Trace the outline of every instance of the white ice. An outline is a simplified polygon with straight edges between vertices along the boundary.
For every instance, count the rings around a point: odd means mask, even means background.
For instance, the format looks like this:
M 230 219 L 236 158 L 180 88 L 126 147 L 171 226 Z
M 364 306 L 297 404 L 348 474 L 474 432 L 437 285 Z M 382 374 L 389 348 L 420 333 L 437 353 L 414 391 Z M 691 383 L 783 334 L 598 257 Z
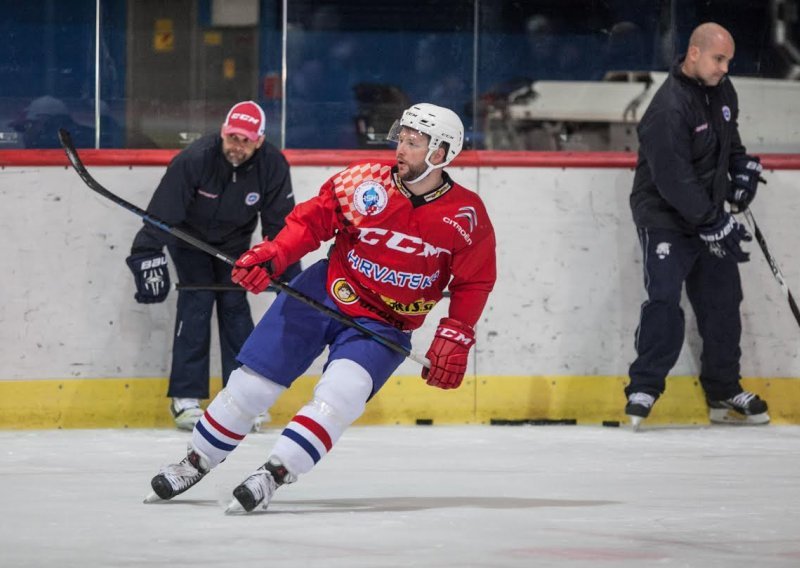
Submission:
M 352 427 L 317 468 L 294 484 L 280 488 L 268 513 L 227 517 L 223 512 L 233 488 L 264 461 L 280 430 L 249 435 L 236 452 L 198 485 L 170 502 L 143 505 L 150 479 L 162 465 L 182 459 L 189 434 L 168 430 L 0 431 L 0 565 L 4 567 L 302 567 L 630 567 L 800 566 L 800 426 L 653 428 L 642 430 L 581 426 Z

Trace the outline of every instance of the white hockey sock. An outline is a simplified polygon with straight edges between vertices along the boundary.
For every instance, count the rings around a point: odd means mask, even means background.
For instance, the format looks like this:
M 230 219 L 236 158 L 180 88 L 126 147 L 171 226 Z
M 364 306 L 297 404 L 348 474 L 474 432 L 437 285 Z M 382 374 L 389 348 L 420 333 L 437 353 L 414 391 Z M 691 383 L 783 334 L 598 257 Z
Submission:
M 348 426 L 364 412 L 366 402 L 373 388 L 372 380 L 364 368 L 350 360 L 338 359 L 329 364 L 314 392 L 314 400 L 302 407 L 285 428 L 275 445 L 271 454 L 279 459 L 291 474 L 297 476 L 311 470 L 315 464 L 329 452 Z
M 286 389 L 244 366 L 232 372 L 226 387 L 211 402 L 200 420 L 196 424 L 192 434 L 191 445 L 207 457 L 211 469 L 223 461 L 238 445 L 251 430 L 254 419 L 257 415 L 268 410 Z

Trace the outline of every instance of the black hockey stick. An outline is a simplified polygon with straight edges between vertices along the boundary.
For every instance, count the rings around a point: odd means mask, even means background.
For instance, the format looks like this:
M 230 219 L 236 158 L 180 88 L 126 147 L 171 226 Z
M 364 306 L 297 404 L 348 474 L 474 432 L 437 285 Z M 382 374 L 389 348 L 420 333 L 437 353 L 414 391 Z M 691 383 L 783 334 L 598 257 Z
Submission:
M 768 263 L 775 278 L 781 287 L 786 296 L 792 313 L 799 326 L 800 324 L 800 312 L 791 291 L 786 283 L 782 273 L 776 261 L 769 251 L 767 244 L 760 229 L 755 220 L 751 211 L 748 207 L 743 213 L 752 229 L 755 237 Z
M 216 283 L 200 284 L 193 284 L 175 283 L 173 288 L 179 291 L 183 290 L 188 291 L 206 291 L 225 292 L 230 291 L 241 292 L 245 292 L 246 290 L 240 286 Z M 443 291 L 443 297 L 449 298 L 451 294 L 447 291 Z M 266 291 L 275 292 L 277 291 L 271 285 Z
M 59 139 L 72 166 L 87 186 L 94 191 L 140 217 L 146 222 L 179 239 L 233 266 L 236 261 L 211 245 L 177 228 L 173 227 L 147 212 L 114 194 L 105 188 L 91 176 L 82 162 L 74 146 L 69 132 L 64 129 L 59 129 Z M 312 307 L 344 325 L 355 329 L 384 346 L 413 360 L 423 366 L 430 367 L 430 363 L 426 358 L 419 355 L 392 340 L 388 339 L 364 326 L 346 315 L 336 311 L 280 281 L 271 279 L 272 286 L 291 297 Z
M 207 284 L 191 284 L 175 283 L 174 288 L 179 291 L 202 291 L 225 292 L 246 292 L 246 290 L 240 286 L 215 283 Z M 268 287 L 266 291 L 275 291 L 272 287 Z

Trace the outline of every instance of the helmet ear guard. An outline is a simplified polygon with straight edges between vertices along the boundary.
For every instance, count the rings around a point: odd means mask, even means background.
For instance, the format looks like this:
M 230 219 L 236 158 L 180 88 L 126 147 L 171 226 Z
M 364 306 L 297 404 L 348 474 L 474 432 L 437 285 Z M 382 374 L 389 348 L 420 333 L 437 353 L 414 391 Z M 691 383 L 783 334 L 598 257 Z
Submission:
M 451 162 L 460 152 L 463 146 L 464 130 L 462 121 L 455 112 L 449 109 L 428 103 L 419 103 L 405 110 L 401 118 L 395 122 L 387 136 L 387 140 L 398 142 L 400 130 L 405 127 L 424 133 L 429 137 L 428 153 L 425 160 L 428 168 L 424 174 L 410 183 L 419 181 L 429 174 L 433 169 L 442 168 Z M 431 155 L 444 143 L 448 145 L 443 163 L 435 165 L 430 162 Z

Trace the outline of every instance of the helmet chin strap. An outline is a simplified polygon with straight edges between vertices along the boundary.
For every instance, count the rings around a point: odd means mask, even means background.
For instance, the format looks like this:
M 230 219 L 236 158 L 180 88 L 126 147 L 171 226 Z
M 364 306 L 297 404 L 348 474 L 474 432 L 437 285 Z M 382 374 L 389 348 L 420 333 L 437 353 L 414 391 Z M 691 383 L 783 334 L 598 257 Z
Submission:
M 417 183 L 421 181 L 429 175 L 433 170 L 442 168 L 448 163 L 446 162 L 441 163 L 443 164 L 435 165 L 430 162 L 430 158 L 435 150 L 430 150 L 428 154 L 425 159 L 425 162 L 428 166 L 426 170 L 419 176 L 413 180 L 408 181 L 404 181 L 404 183 L 412 185 Z

